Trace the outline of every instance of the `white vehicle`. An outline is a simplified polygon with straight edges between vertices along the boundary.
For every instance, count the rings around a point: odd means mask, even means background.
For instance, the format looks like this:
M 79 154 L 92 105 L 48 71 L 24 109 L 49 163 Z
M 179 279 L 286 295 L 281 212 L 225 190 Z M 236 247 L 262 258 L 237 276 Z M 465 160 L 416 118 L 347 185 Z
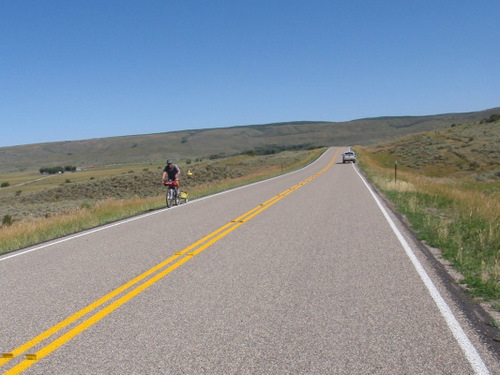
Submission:
M 356 156 L 355 152 L 351 151 L 347 151 L 342 154 L 342 161 L 343 163 L 350 162 L 356 163 Z

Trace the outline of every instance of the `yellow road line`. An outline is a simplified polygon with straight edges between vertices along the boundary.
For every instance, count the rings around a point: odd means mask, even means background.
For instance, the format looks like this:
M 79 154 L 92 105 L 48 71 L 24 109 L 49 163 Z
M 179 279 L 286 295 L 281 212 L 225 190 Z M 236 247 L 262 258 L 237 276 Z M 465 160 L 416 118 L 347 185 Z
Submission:
M 0 367 L 16 357 L 22 354 L 31 348 L 84 316 L 138 283 L 167 265 L 178 258 L 222 231 L 234 223 L 230 222 L 212 233 L 199 240 L 180 252 L 162 262 L 118 288 L 91 304 L 42 333 L 8 353 L 5 353 L 0 359 Z M 246 216 L 261 207 L 259 206 L 234 220 L 241 220 Z M 261 205 L 266 205 L 277 197 L 273 197 Z
M 182 258 L 107 306 L 33 354 L 27 354 L 25 359 L 3 374 L 8 375 L 19 374 L 38 361 L 51 353 L 80 333 L 84 331 L 139 294 L 154 284 L 174 270 L 246 222 L 296 190 L 314 179 L 323 173 L 333 165 L 338 153 L 338 149 L 331 162 L 321 171 L 261 204 L 194 243 L 183 250 L 125 284 L 52 327 L 46 331 L 20 346 L 9 353 L 5 353 L 3 358 L 0 358 L 0 366 L 8 362 L 82 317 L 156 272 L 188 252 L 187 257 Z

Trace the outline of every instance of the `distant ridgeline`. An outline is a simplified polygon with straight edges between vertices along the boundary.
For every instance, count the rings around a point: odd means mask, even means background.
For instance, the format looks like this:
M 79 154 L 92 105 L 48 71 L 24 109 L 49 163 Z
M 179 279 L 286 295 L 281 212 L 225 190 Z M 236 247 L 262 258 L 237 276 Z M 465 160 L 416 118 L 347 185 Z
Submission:
M 302 121 L 205 129 L 195 129 L 170 132 L 68 141 L 0 147 L 0 173 L 7 173 L 30 170 L 37 170 L 42 166 L 39 173 L 48 174 L 62 173 L 75 170 L 75 166 L 82 168 L 98 165 L 140 163 L 161 164 L 168 159 L 173 159 L 178 162 L 208 157 L 212 159 L 237 154 L 261 155 L 277 153 L 286 150 L 296 150 L 326 146 L 369 145 L 415 133 L 440 130 L 451 127 L 455 124 L 469 124 L 484 121 L 494 121 L 500 113 L 500 108 L 493 108 L 484 111 L 421 116 L 402 116 L 367 118 L 342 122 Z

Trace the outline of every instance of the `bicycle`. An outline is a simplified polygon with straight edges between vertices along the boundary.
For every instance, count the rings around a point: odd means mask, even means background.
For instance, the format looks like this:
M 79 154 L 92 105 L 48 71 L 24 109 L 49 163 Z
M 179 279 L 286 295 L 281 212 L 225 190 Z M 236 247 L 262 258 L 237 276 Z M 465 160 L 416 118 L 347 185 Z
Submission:
M 168 208 L 172 207 L 174 205 L 178 205 L 180 202 L 179 184 L 178 181 L 173 181 L 169 180 L 171 181 L 165 181 L 163 182 L 166 187 L 167 185 L 166 200 L 166 204 Z

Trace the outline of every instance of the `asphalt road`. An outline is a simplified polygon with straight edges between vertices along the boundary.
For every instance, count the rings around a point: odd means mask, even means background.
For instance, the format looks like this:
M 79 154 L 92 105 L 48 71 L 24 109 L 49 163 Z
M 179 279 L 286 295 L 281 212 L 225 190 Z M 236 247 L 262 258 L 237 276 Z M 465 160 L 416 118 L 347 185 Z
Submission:
M 340 152 L 346 149 L 330 149 L 315 163 L 297 172 L 169 209 L 162 210 L 0 257 L 0 353 L 0 372 L 8 374 L 420 374 L 500 374 L 498 362 L 484 344 L 437 276 L 433 265 L 398 220 L 371 192 L 352 164 L 341 164 Z

